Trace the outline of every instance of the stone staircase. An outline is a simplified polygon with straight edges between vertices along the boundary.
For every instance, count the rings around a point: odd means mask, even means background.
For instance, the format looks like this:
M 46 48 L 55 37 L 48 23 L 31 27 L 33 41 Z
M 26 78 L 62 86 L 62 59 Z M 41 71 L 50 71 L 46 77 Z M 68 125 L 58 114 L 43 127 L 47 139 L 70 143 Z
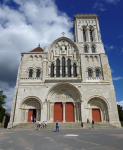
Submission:
M 90 129 L 92 127 L 91 123 L 83 123 L 83 124 L 79 122 L 73 122 L 61 123 L 61 122 L 59 123 L 60 129 Z M 37 129 L 37 123 L 21 123 L 13 127 L 15 129 Z M 98 129 L 107 129 L 105 128 L 109 129 L 117 128 L 119 127 L 114 126 L 109 123 L 95 123 L 95 127 L 93 128 Z M 55 130 L 55 123 L 48 123 L 47 128 L 47 129 L 51 129 Z

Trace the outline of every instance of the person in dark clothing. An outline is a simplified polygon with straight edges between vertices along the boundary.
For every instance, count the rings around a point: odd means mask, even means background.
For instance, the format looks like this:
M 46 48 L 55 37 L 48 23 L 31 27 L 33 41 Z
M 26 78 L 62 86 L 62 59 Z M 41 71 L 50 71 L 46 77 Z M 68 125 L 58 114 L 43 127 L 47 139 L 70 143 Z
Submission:
M 59 131 L 59 123 L 57 119 L 56 124 L 56 133 L 58 129 L 58 133 Z
M 92 127 L 94 130 L 94 120 L 92 120 Z

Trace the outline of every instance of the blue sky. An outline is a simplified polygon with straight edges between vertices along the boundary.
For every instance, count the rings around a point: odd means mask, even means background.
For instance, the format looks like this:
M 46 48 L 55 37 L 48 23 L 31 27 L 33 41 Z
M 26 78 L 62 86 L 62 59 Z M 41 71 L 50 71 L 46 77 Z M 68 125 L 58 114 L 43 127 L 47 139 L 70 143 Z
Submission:
M 19 64 L 21 59 L 20 54 L 22 52 L 27 52 L 37 47 L 40 42 L 42 48 L 48 44 L 52 43 L 55 39 L 60 37 L 63 31 L 66 33 L 65 36 L 73 40 L 73 35 L 72 35 L 74 14 L 83 12 L 83 9 L 87 13 L 96 13 L 101 16 L 99 16 L 99 21 L 102 39 L 102 41 L 104 44 L 106 55 L 108 55 L 109 62 L 112 72 L 113 81 L 115 89 L 117 102 L 123 106 L 123 66 L 122 68 L 123 60 L 123 1 L 121 0 L 66 0 L 25 0 L 0 0 L 0 71 L 0 84 L 1 88 L 7 96 L 5 108 L 10 112 L 13 98 L 15 83 L 16 85 L 17 72 Z

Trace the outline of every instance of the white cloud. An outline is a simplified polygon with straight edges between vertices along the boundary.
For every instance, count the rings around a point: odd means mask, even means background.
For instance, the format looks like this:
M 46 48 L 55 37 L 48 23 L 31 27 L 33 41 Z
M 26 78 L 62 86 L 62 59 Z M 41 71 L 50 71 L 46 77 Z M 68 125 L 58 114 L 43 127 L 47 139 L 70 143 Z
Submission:
M 106 45 L 103 46 L 107 49 L 106 50 L 110 51 L 117 48 L 115 47 L 117 46 L 110 45 L 112 46 Z
M 123 37 L 123 35 L 117 36 L 120 37 L 118 38 Z
M 98 2 L 96 2 L 93 7 L 93 9 L 100 9 L 101 11 L 105 11 L 107 9 L 105 9 L 103 4 Z
M 65 32 L 65 36 L 71 39 L 73 39 L 73 35 L 72 34 L 71 29 L 73 25 L 72 19 L 65 14 L 64 12 L 60 12 L 57 7 L 54 0 L 14 0 L 14 2 L 18 4 L 19 8 L 17 9 L 13 9 L 6 5 L 6 4 L 10 0 L 6 0 L 4 4 L 0 4 L 0 71 L 0 78 L 3 83 L 2 82 L 3 88 L 8 86 L 8 89 L 4 92 L 6 93 L 8 98 L 9 98 L 7 104 L 4 106 L 8 109 L 10 108 L 12 101 L 13 98 L 12 93 L 14 93 L 15 80 L 16 80 L 17 75 L 17 71 L 21 57 L 20 53 L 22 52 L 26 52 L 30 51 L 35 48 L 36 48 L 40 42 L 40 44 L 42 48 L 47 45 L 50 44 L 56 39 L 62 36 L 61 32 Z
M 104 0 L 108 3 L 116 4 L 121 0 Z
M 119 80 L 123 79 L 123 77 L 118 77 L 114 78 L 113 76 L 113 80 Z
M 116 103 L 119 105 L 123 107 L 123 100 L 119 102 Z

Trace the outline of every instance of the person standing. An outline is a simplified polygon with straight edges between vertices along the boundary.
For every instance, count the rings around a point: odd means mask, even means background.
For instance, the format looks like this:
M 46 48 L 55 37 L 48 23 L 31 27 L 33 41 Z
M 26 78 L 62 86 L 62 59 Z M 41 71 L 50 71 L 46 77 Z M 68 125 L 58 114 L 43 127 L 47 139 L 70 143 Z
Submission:
M 58 129 L 58 133 L 59 131 L 59 123 L 57 119 L 56 124 L 56 133 Z
M 39 119 L 37 122 L 37 129 L 39 129 Z
M 45 123 L 45 130 L 47 127 L 47 120 Z
M 43 129 L 45 129 L 45 122 L 43 120 Z
M 31 116 L 31 123 L 33 123 L 33 116 Z
M 94 130 L 94 120 L 92 120 L 92 127 Z

